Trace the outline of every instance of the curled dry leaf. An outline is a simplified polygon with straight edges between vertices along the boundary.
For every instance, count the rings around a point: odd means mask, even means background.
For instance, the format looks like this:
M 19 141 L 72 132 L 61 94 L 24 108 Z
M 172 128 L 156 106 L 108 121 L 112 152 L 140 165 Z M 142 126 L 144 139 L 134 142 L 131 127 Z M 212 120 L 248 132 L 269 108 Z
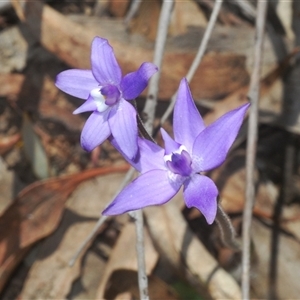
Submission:
M 87 179 L 113 172 L 119 172 L 127 170 L 128 165 L 117 167 L 103 168 L 88 170 L 78 174 L 65 176 L 60 178 L 55 178 L 37 182 L 32 184 L 21 191 L 15 200 L 0 217 L 0 292 L 11 273 L 18 264 L 32 244 L 52 233 L 57 228 L 63 212 L 65 204 L 69 196 L 77 186 L 80 183 Z
M 114 272 L 120 269 L 124 269 L 133 271 L 137 271 L 137 262 L 135 242 L 136 237 L 135 230 L 135 225 L 129 221 L 122 230 L 121 234 L 111 254 L 103 275 L 97 292 L 96 299 L 103 299 L 108 282 L 109 278 L 111 277 Z M 146 229 L 144 230 L 145 252 L 145 257 L 146 271 L 148 275 L 151 273 L 157 262 L 158 254 L 154 248 L 152 242 Z M 130 290 L 130 287 L 127 288 Z
M 209 253 L 202 244 L 193 234 L 190 230 L 180 211 L 178 203 L 180 196 L 176 196 L 173 200 L 161 207 L 150 207 L 145 210 L 150 233 L 159 252 L 170 264 L 177 272 L 183 272 L 192 285 L 197 287 L 202 294 L 213 299 L 241 299 L 241 293 L 237 284 L 231 276 L 220 267 L 217 262 Z
M 81 252 L 73 267 L 69 267 L 69 263 L 87 235 L 92 231 L 103 209 L 109 202 L 119 187 L 124 175 L 122 174 L 108 174 L 110 175 L 101 176 L 80 185 L 69 199 L 66 205 L 66 209 L 59 227 L 56 232 L 42 242 L 38 252 L 37 257 L 30 270 L 19 299 L 65 299 L 70 291 L 73 281 L 80 276 L 82 259 L 86 251 Z

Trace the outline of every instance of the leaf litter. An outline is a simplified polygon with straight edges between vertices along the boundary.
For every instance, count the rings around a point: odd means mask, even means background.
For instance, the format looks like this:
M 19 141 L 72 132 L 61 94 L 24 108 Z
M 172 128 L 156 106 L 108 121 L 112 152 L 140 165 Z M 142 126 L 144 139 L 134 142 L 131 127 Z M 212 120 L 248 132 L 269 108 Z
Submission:
M 13 8 L 0 14 L 8 23 L 10 28 L 1 28 L 0 37 L 5 36 L 5 45 L 1 43 L 0 60 L 1 68 L 0 81 L 1 113 L 0 136 L 0 151 L 4 168 L 0 180 L 6 186 L 4 197 L 0 198 L 3 211 L 0 217 L 0 283 L 3 299 L 48 298 L 93 299 L 97 294 L 108 298 L 121 299 L 138 297 L 134 256 L 134 234 L 127 216 L 121 216 L 107 223 L 81 255 L 73 268 L 68 268 L 68 263 L 86 235 L 90 232 L 102 209 L 116 190 L 126 168 L 120 165 L 120 156 L 106 143 L 90 157 L 79 148 L 79 130 L 87 117 L 71 116 L 72 110 L 78 105 L 78 101 L 57 91 L 53 84 L 55 74 L 69 66 L 89 68 L 89 43 L 96 34 L 111 39 L 125 74 L 134 70 L 140 60 L 151 60 L 152 52 L 151 37 L 155 39 L 156 17 L 143 19 L 144 7 L 132 20 L 129 34 L 116 16 L 124 16 L 124 7 L 103 4 L 101 20 L 93 17 L 94 1 L 84 1 L 80 4 L 63 1 L 42 6 L 33 1 L 25 16 L 29 25 L 17 23 Z M 284 188 L 287 136 L 294 135 L 293 148 L 297 154 L 299 147 L 299 127 L 289 114 L 291 106 L 296 116 L 299 111 L 289 94 L 285 80 L 295 67 L 297 48 L 278 65 L 274 46 L 267 37 L 265 47 L 264 76 L 262 80 L 256 183 L 257 187 L 253 226 L 253 272 L 251 288 L 253 297 L 262 298 L 275 294 L 282 298 L 295 298 L 299 293 L 296 280 L 299 261 L 299 163 L 295 157 L 290 175 L 290 196 L 283 202 L 281 216 L 276 218 L 275 209 Z M 178 279 L 188 282 L 198 293 L 213 298 L 239 298 L 240 256 L 234 251 L 225 248 L 216 227 L 206 227 L 200 214 L 194 210 L 181 210 L 183 201 L 179 196 L 178 202 L 159 208 L 154 207 L 146 210 L 147 252 L 150 294 L 154 298 L 178 299 L 178 295 L 169 286 Z M 246 101 L 251 60 L 250 53 L 253 34 L 251 19 L 225 5 L 222 9 L 219 22 L 212 36 L 208 52 L 191 85 L 199 110 L 205 114 L 205 122 L 210 123 L 222 114 Z M 198 4 L 192 1 L 182 8 L 181 14 L 174 16 L 163 69 L 157 116 L 161 115 L 168 99 L 174 92 L 179 81 L 186 72 L 206 23 L 204 18 L 211 8 L 211 1 Z M 245 170 L 245 133 L 244 129 L 224 165 L 208 174 L 216 181 L 220 191 L 220 201 L 232 219 L 239 239 L 241 230 L 241 218 L 244 202 Z M 51 175 L 74 174 L 35 182 L 26 188 L 12 201 L 20 186 L 28 185 L 37 179 L 33 171 L 33 162 L 24 153 L 24 149 L 20 141 L 23 115 L 28 112 L 35 132 L 50 163 Z M 161 260 L 166 260 L 172 274 L 162 280 Z M 189 22 L 191 6 L 198 8 L 192 11 L 204 24 Z M 270 19 L 270 24 L 274 27 L 277 40 L 282 39 L 276 19 Z M 159 5 L 152 8 L 148 15 L 158 16 Z M 291 40 L 286 39 L 286 49 L 294 49 Z M 96 165 L 108 168 L 82 171 Z M 72 193 L 81 181 L 96 177 L 97 171 L 100 176 L 83 183 Z M 25 275 L 18 266 L 27 265 Z M 22 7 L 17 8 L 18 14 L 22 16 Z M 19 277 L 19 288 L 13 284 Z M 69 35 L 73 28 L 77 35 Z M 170 121 L 166 126 L 172 132 Z M 135 24 L 144 24 L 139 29 Z M 123 251 L 129 242 L 128 251 Z M 142 107 L 144 99 L 138 101 Z

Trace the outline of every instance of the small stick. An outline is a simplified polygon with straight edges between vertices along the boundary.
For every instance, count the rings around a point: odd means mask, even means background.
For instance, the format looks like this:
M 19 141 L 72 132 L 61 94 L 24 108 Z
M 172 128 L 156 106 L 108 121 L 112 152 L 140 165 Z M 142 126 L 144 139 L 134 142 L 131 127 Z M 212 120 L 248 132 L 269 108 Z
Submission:
M 132 18 L 134 17 L 138 10 L 142 1 L 140 0 L 133 0 L 131 4 L 130 8 L 124 20 L 124 23 L 127 28 L 128 26 L 128 25 Z
M 136 246 L 138 265 L 138 282 L 140 295 L 140 299 L 143 300 L 149 300 L 148 289 L 148 280 L 146 270 L 145 262 L 144 243 L 144 229 L 143 214 L 141 209 L 139 210 L 133 211 L 129 213 L 132 218 L 133 218 L 135 222 L 136 234 Z
M 161 11 L 159 21 L 157 34 L 154 52 L 154 57 L 153 62 L 160 70 L 161 68 L 163 55 L 166 41 L 171 14 L 173 8 L 174 2 L 173 0 L 164 0 Z M 146 130 L 151 134 L 153 130 L 153 124 L 155 116 L 155 110 L 157 103 L 157 99 L 158 91 L 160 76 L 160 72 L 159 72 L 152 76 L 149 83 L 148 93 L 143 113 L 146 119 L 144 125 Z
M 256 31 L 254 53 L 254 63 L 248 95 L 251 100 L 251 108 L 249 116 L 248 137 L 246 155 L 246 189 L 245 196 L 246 200 L 245 204 L 243 217 L 242 246 L 243 253 L 242 254 L 242 295 L 244 300 L 250 299 L 250 254 L 251 232 L 252 212 L 254 204 L 255 190 L 254 182 L 255 160 L 256 152 L 258 112 L 258 102 L 260 90 L 260 78 L 262 59 L 262 52 L 267 6 L 268 1 L 259 0 L 257 6 Z

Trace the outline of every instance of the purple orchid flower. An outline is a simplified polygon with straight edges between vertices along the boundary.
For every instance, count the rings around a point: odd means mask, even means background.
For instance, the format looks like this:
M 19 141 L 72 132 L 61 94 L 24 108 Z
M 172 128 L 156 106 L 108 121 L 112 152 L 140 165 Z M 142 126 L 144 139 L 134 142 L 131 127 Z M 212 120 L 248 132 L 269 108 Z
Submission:
M 114 137 L 121 149 L 127 157 L 131 159 L 135 157 L 138 150 L 137 141 L 138 131 L 137 133 L 136 111 L 132 105 L 126 101 L 134 99 L 146 88 L 149 79 L 158 69 L 153 63 L 143 63 L 137 71 L 128 74 L 122 78 L 122 72 L 117 62 L 112 48 L 106 39 L 95 37 L 92 43 L 91 52 L 91 70 L 85 70 L 73 69 L 61 72 L 56 79 L 56 86 L 63 91 L 73 96 L 86 100 L 79 108 L 74 111 L 74 114 L 91 111 L 92 113 L 86 122 L 82 131 L 81 138 L 81 145 L 85 150 L 90 151 L 99 145 L 111 135 Z
M 193 100 L 187 81 L 183 79 L 180 85 L 174 111 L 173 123 L 175 140 L 170 137 L 165 130 L 161 129 L 162 136 L 165 143 L 165 149 L 147 140 L 138 138 L 139 154 L 134 161 L 127 159 L 142 174 L 124 189 L 108 206 L 103 212 L 104 215 L 115 215 L 153 205 L 161 205 L 170 200 L 179 190 L 183 184 L 184 199 L 187 207 L 195 207 L 201 211 L 209 224 L 213 222 L 216 216 L 218 191 L 216 186 L 210 178 L 200 173 L 210 170 L 222 164 L 239 131 L 249 103 L 227 113 L 206 128 Z M 112 143 L 118 148 L 117 140 L 111 139 Z

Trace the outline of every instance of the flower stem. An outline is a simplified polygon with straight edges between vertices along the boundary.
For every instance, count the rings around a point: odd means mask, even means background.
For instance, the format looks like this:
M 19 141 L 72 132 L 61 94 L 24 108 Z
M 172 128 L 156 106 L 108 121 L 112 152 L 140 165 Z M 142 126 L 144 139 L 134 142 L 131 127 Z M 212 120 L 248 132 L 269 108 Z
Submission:
M 141 208 L 140 210 L 133 211 L 129 213 L 132 218 L 133 218 L 135 222 L 136 232 L 136 249 L 137 253 L 138 269 L 138 280 L 140 295 L 140 299 L 143 300 L 149 300 L 148 289 L 148 278 L 146 272 L 145 260 L 144 247 L 144 236 L 143 215 Z
M 157 33 L 155 46 L 153 63 L 160 69 L 161 69 L 162 60 L 165 46 L 172 9 L 174 4 L 174 0 L 164 0 L 162 6 L 160 14 Z M 143 239 L 143 218 L 142 211 L 140 210 L 135 212 L 136 216 L 137 247 L 138 265 L 138 277 L 140 294 L 140 298 L 143 300 L 149 299 L 148 292 L 148 282 L 145 269 L 145 263 Z M 155 110 L 157 103 L 157 98 L 160 75 L 160 71 L 151 78 L 148 89 L 148 94 L 143 112 L 146 117 L 145 124 L 140 121 L 139 128 L 149 139 L 153 141 L 151 136 L 153 129 L 153 123 L 155 116 Z

